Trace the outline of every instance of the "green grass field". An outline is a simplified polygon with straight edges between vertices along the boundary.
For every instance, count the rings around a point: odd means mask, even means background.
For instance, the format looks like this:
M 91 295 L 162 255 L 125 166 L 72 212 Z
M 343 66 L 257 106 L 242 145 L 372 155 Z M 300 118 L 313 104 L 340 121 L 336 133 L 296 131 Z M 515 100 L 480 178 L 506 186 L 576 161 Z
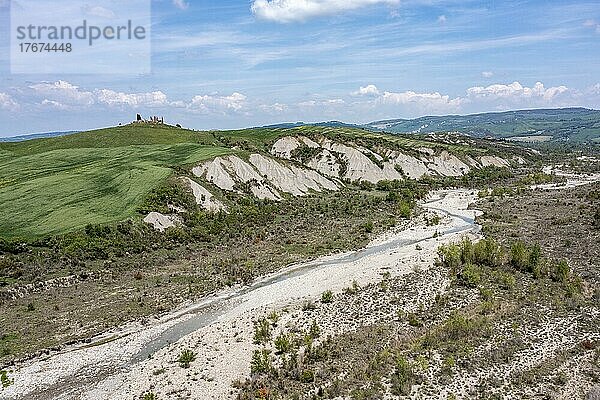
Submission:
M 178 167 L 187 167 L 217 156 L 235 153 L 244 154 L 250 151 L 269 151 L 270 144 L 280 137 L 292 135 L 324 135 L 343 142 L 348 139 L 362 138 L 391 143 L 410 149 L 422 146 L 446 148 L 455 151 L 465 150 L 460 147 L 399 136 L 371 132 L 360 129 L 303 126 L 296 128 L 261 128 L 227 131 L 200 132 L 160 125 L 133 124 L 58 137 L 0 144 L 0 238 L 29 240 L 78 230 L 89 224 L 107 224 L 121 221 L 136 215 L 137 209 L 151 191 L 164 183 Z
M 84 227 L 88 224 L 101 224 L 119 221 L 135 215 L 136 209 L 148 193 L 167 179 L 173 172 L 171 167 L 189 165 L 220 155 L 231 153 L 230 149 L 215 145 L 214 138 L 210 134 L 165 127 L 141 126 L 122 127 L 71 135 L 66 137 L 0 144 L 0 203 L 2 207 L 0 214 L 0 237 L 29 239 L 72 231 Z

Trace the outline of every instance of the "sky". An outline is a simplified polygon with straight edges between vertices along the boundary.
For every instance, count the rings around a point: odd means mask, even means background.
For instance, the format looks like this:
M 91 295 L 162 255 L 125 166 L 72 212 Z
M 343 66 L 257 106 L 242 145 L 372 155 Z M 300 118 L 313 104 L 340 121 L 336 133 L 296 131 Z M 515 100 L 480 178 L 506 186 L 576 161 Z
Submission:
M 230 129 L 286 122 L 339 120 L 351 123 L 365 123 L 383 119 L 524 109 L 579 106 L 600 109 L 600 4 L 596 1 L 567 1 L 349 0 L 152 0 L 151 51 L 151 73 L 95 73 L 11 74 L 9 43 L 10 7 L 20 0 L 0 0 L 0 136 L 56 131 L 83 130 L 130 122 L 136 114 L 165 116 L 166 122 L 196 129 Z

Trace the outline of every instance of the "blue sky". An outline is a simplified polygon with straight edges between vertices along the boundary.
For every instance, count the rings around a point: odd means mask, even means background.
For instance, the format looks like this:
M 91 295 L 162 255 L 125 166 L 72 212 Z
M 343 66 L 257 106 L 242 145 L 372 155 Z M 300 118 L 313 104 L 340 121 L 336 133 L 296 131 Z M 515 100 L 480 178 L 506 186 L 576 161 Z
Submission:
M 0 136 L 47 131 L 87 129 L 131 121 L 136 112 L 166 116 L 166 121 L 197 129 L 235 128 L 291 121 L 341 120 L 360 123 L 383 119 L 529 108 L 577 106 L 600 108 L 600 6 L 598 2 L 548 1 L 364 0 L 153 0 L 152 73 L 144 75 L 110 74 L 103 75 L 63 74 L 41 75 L 11 75 L 8 54 L 8 8 L 11 0 L 0 0 L 0 82 Z

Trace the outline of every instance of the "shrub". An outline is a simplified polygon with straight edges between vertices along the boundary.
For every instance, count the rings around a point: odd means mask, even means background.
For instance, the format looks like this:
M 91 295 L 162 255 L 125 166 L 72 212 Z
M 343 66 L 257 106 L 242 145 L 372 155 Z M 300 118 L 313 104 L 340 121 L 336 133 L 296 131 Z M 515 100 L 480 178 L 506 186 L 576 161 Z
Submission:
M 291 351 L 293 347 L 292 345 L 292 341 L 290 338 L 290 336 L 282 333 L 275 339 L 274 344 L 277 351 L 277 354 L 283 354 L 287 353 Z
M 269 315 L 268 317 L 271 322 L 273 326 L 276 326 L 279 320 L 279 315 L 276 311 L 272 311 Z
M 567 282 L 570 276 L 571 270 L 568 264 L 565 260 L 561 260 L 561 261 L 555 264 L 552 273 L 552 279 L 558 282 Z
M 267 343 L 271 339 L 272 335 L 271 329 L 271 325 L 266 318 L 262 318 L 253 324 L 255 329 L 254 338 L 254 343 L 256 344 Z
M 511 257 L 510 262 L 513 267 L 519 270 L 523 271 L 527 271 L 530 267 L 530 258 L 529 251 L 526 245 L 521 241 L 516 241 L 511 247 Z
M 405 201 L 401 201 L 398 207 L 398 213 L 401 217 L 406 219 L 410 218 L 412 210 L 411 204 Z
M 6 388 L 13 384 L 14 384 L 14 379 L 11 380 L 8 375 L 8 372 L 4 370 L 3 370 L 1 371 L 0 372 L 0 382 L 2 386 L 2 388 Z
M 479 268 L 471 263 L 467 263 L 463 268 L 461 273 L 459 276 L 459 281 L 465 286 L 473 288 L 477 287 L 481 280 L 481 273 Z
M 148 393 L 144 393 L 141 398 L 143 400 L 156 400 L 159 398 L 152 392 L 146 392 Z
M 352 282 L 352 286 L 345 289 L 344 290 L 345 293 L 348 294 L 356 294 L 360 288 L 360 286 L 356 280 L 355 280 Z
M 264 374 L 270 372 L 272 369 L 272 362 L 269 351 L 265 349 L 259 350 L 254 351 L 251 363 L 251 374 Z
M 450 269 L 452 274 L 456 274 L 462 264 L 460 247 L 456 245 L 451 244 L 446 246 L 440 246 L 438 252 L 438 256 L 440 261 L 442 265 Z
M 331 303 L 333 300 L 333 292 L 330 290 L 326 290 L 328 291 L 323 292 L 321 296 L 321 302 L 327 304 L 327 303 Z
M 186 349 L 181 352 L 181 353 L 178 360 L 179 363 L 182 368 L 189 368 L 191 363 L 196 360 L 196 352 L 195 354 L 192 350 Z
M 314 319 L 310 328 L 309 333 L 310 337 L 314 339 L 318 338 L 320 335 L 320 328 L 316 322 Z
M 313 371 L 309 369 L 305 369 L 307 370 L 303 370 L 300 377 L 300 381 L 304 383 L 309 383 L 314 382 L 315 376 Z
M 406 396 L 411 394 L 412 386 L 416 383 L 416 377 L 411 364 L 405 357 L 401 356 L 398 360 L 396 364 L 396 368 L 394 374 L 392 375 L 391 382 L 392 388 L 391 386 L 392 394 L 398 396 L 402 395 Z
M 416 314 L 412 313 L 411 312 L 408 316 L 408 322 L 410 326 L 417 327 L 421 327 L 423 326 L 423 322 L 418 318 Z
M 475 261 L 474 246 L 470 239 L 465 238 L 461 243 L 460 247 L 461 255 L 461 259 L 462 263 L 466 264 L 469 263 L 474 263 Z
M 516 279 L 515 276 L 508 272 L 499 272 L 497 276 L 498 282 L 501 288 L 505 289 L 506 290 L 511 290 L 515 287 L 516 283 Z
M 504 252 L 502 248 L 495 240 L 491 239 L 484 239 L 474 244 L 474 252 L 475 262 L 479 264 L 488 266 L 493 268 L 498 267 L 502 264 Z

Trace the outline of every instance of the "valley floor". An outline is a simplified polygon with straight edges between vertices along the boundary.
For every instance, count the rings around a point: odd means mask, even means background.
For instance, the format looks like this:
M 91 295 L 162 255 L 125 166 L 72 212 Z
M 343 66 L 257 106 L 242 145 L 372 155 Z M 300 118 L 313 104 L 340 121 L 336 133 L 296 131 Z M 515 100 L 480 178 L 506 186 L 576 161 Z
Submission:
M 429 212 L 438 213 L 443 217 L 439 225 L 428 224 L 423 215 L 403 229 L 383 235 L 361 251 L 323 258 L 307 264 L 295 265 L 248 288 L 239 288 L 226 292 L 144 327 L 132 326 L 107 335 L 108 342 L 74 349 L 26 364 L 10 374 L 15 382 L 0 395 L 7 399 L 33 398 L 38 399 L 89 398 L 131 399 L 151 391 L 157 393 L 159 398 L 231 398 L 236 396 L 232 382 L 249 376 L 249 367 L 255 347 L 253 343 L 253 321 L 265 314 L 277 312 L 280 326 L 299 323 L 322 313 L 310 310 L 306 303 L 313 302 L 326 290 L 338 293 L 354 284 L 365 287 L 378 283 L 383 278 L 398 277 L 428 271 L 433 264 L 439 245 L 455 241 L 465 234 L 476 235 L 478 229 L 474 223 L 475 212 L 466 208 L 475 199 L 475 193 L 463 190 L 435 193 L 424 206 Z M 336 318 L 320 323 L 323 334 L 338 334 L 371 324 L 385 315 L 374 298 L 360 309 L 369 310 L 365 318 Z M 448 285 L 447 279 L 440 276 L 418 288 L 419 297 L 410 308 L 429 303 Z M 190 349 L 198 355 L 189 369 L 181 368 L 176 360 L 183 349 Z

